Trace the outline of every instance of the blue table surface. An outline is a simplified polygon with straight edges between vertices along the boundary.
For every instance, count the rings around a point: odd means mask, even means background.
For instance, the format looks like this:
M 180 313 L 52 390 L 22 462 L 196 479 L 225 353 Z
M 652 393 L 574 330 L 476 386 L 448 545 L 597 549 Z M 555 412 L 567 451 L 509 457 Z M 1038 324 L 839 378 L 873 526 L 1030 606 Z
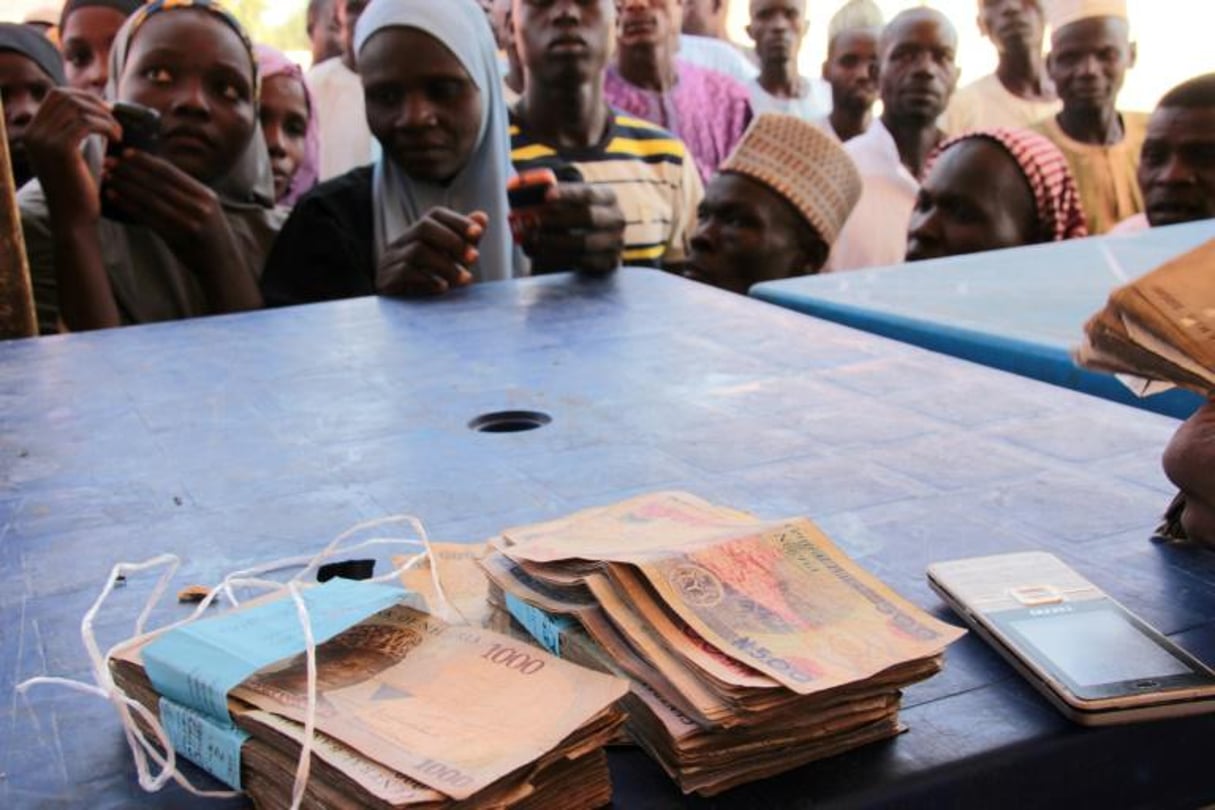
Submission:
M 1158 467 L 1176 420 L 989 369 L 650 271 L 625 270 L 603 280 L 563 276 L 481 285 L 424 303 L 368 298 L 306 307 L 0 344 L 0 695 L 0 807 L 210 807 L 174 787 L 151 797 L 139 791 L 112 707 L 100 700 L 48 688 L 17 697 L 13 684 L 39 674 L 88 677 L 79 621 L 114 563 L 173 551 L 185 560 L 174 586 L 212 582 L 235 568 L 316 549 L 357 521 L 405 511 L 419 515 L 437 539 L 478 542 L 501 528 L 660 488 L 679 488 L 768 517 L 808 514 L 857 559 L 900 592 L 943 618 L 953 619 L 924 582 L 924 568 L 933 560 L 1033 548 L 1051 549 L 1153 624 L 1215 664 L 1215 562 L 1206 552 L 1152 544 L 1148 535 L 1173 492 Z M 736 789 L 711 802 L 682 797 L 657 766 L 635 750 L 610 754 L 618 807 L 986 806 L 1108 805 L 1193 806 L 1215 800 L 1207 743 L 1215 734 L 1215 716 L 1099 730 L 1078 728 L 1064 719 L 972 634 L 950 648 L 944 673 L 907 691 L 902 716 L 910 730 L 898 738 Z M 102 644 L 125 638 L 152 583 L 133 577 L 96 621 Z M 467 424 L 479 414 L 506 409 L 542 410 L 554 420 L 541 430 L 514 434 L 474 433 Z M 175 603 L 158 611 L 158 622 L 184 614 Z
M 1075 368 L 1069 353 L 1082 339 L 1084 323 L 1104 305 L 1111 291 L 1215 236 L 1215 220 L 1153 229 L 1133 234 L 1098 237 L 931 260 L 891 267 L 797 278 L 755 285 L 750 294 L 765 301 L 970 360 L 1177 417 L 1189 415 L 1201 401 L 1197 395 L 1179 391 L 1139 400 L 1110 375 Z

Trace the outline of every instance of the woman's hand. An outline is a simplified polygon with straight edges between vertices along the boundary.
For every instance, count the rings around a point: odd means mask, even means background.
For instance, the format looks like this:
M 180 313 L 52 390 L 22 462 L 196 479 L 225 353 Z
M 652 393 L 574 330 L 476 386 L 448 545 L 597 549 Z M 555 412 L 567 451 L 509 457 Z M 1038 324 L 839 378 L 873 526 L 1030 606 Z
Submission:
M 134 223 L 145 226 L 159 235 L 181 263 L 190 269 L 203 287 L 211 312 L 222 313 L 261 308 L 262 299 L 256 283 L 257 268 L 248 266 L 249 257 L 242 254 L 216 192 L 164 159 L 139 150 L 126 149 L 119 158 L 106 158 L 102 184 L 108 201 L 127 214 Z
M 466 216 L 439 206 L 429 211 L 388 247 L 376 270 L 376 289 L 379 294 L 398 296 L 422 296 L 442 294 L 454 287 L 466 286 L 474 280 L 469 269 L 479 258 L 477 247 L 488 225 L 488 216 L 479 210 Z
M 97 188 L 82 154 L 81 145 L 89 135 L 97 134 L 112 140 L 122 139 L 122 131 L 105 102 L 85 91 L 68 88 L 52 88 L 25 132 L 25 143 L 31 165 L 43 188 L 53 218 L 61 222 L 76 224 L 96 222 L 100 215 L 100 203 Z
M 201 249 L 222 237 L 227 227 L 219 197 L 213 190 L 162 158 L 136 149 L 126 149 L 119 158 L 107 157 L 103 172 L 103 188 L 108 201 L 129 216 L 132 221 L 154 230 L 185 261 L 179 252 Z
M 523 238 L 522 249 L 532 260 L 534 273 L 574 270 L 600 274 L 609 272 L 620 266 L 623 251 L 626 220 L 613 190 L 609 187 L 580 183 L 560 183 L 549 190 L 544 203 L 531 211 L 536 224 Z

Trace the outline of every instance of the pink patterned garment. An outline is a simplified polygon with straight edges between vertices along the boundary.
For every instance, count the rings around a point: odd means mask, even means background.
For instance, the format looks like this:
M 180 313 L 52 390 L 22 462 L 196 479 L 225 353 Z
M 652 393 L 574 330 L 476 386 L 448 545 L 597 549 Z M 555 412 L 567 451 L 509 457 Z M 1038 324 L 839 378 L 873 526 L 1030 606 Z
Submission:
M 668 130 L 684 142 L 693 156 L 702 179 L 706 183 L 742 137 L 753 117 L 748 92 L 744 85 L 724 74 L 676 59 L 678 79 L 674 88 L 664 94 L 644 89 L 627 82 L 612 65 L 608 68 L 605 80 L 605 95 L 610 105 L 621 111 L 654 123 Z

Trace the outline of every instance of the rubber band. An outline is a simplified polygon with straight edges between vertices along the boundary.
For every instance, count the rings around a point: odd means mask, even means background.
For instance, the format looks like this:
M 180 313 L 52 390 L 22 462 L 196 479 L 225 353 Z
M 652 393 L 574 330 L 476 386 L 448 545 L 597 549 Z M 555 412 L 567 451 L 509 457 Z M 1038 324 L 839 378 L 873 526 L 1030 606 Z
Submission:
M 216 599 L 222 597 L 234 609 L 241 605 L 236 589 L 283 593 L 293 601 L 305 642 L 307 694 L 303 736 L 292 789 L 291 810 L 299 808 L 306 791 L 314 746 L 317 697 L 316 647 L 310 616 L 303 594 L 306 577 L 330 558 L 373 547 L 406 546 L 421 549 L 392 571 L 367 582 L 379 584 L 389 582 L 427 560 L 441 618 L 462 617 L 460 611 L 448 600 L 438 573 L 439 561 L 423 524 L 415 516 L 399 515 L 362 522 L 341 533 L 317 554 L 280 559 L 229 573 L 198 602 L 188 617 L 149 632 L 146 627 L 182 562 L 176 555 L 163 554 L 141 562 L 115 564 L 100 593 L 81 619 L 81 637 L 90 662 L 94 684 L 47 675 L 27 679 L 15 687 L 23 697 L 34 686 L 55 686 L 110 701 L 116 709 L 136 768 L 139 786 L 146 792 L 156 792 L 172 781 L 196 797 L 221 799 L 240 796 L 239 791 L 198 789 L 177 767 L 176 751 L 156 713 L 124 693 L 114 682 L 108 666 L 112 658 L 157 636 L 199 620 Z M 132 637 L 114 644 L 103 654 L 97 642 L 93 623 L 120 580 L 163 568 L 135 622 Z M 405 524 L 417 538 L 374 537 L 348 546 L 342 545 L 364 531 Z M 269 574 L 294 568 L 302 569 L 286 582 L 263 578 Z M 155 743 L 143 729 L 149 728 Z

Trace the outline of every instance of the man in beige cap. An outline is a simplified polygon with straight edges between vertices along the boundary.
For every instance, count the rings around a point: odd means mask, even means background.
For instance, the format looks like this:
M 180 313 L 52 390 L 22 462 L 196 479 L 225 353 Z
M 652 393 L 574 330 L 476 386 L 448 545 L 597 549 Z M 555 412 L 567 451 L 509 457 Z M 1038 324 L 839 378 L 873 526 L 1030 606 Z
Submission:
M 1060 105 L 1046 70 L 1043 52 L 1045 21 L 1041 0 L 978 0 L 978 29 L 996 48 L 999 60 L 995 71 L 961 88 L 954 96 L 942 121 L 942 128 L 952 136 L 971 130 L 1001 127 L 1028 127 L 1059 112 Z
M 1063 105 L 1061 112 L 1033 127 L 1049 138 L 1064 152 L 1078 185 L 1091 235 L 1105 233 L 1120 221 L 1143 211 L 1143 201 L 1136 177 L 1148 116 L 1138 113 L 1120 113 L 1115 106 L 1127 70 L 1135 63 L 1136 49 L 1130 39 L 1125 0 L 1047 0 L 1047 18 L 1052 27 L 1052 47 L 1046 65 Z
M 698 210 L 698 224 L 691 241 L 691 252 L 687 276 L 742 294 L 755 283 L 817 273 L 821 269 L 842 226 L 860 196 L 862 179 L 842 147 L 831 137 L 807 121 L 781 114 L 764 114 L 758 117 L 710 182 Z
M 870 127 L 872 108 L 878 96 L 878 46 L 884 19 L 880 10 L 871 0 L 849 0 L 829 21 L 827 56 L 821 67 L 822 79 L 831 86 L 832 103 L 830 113 L 815 121 L 820 128 L 844 142 L 863 133 Z

